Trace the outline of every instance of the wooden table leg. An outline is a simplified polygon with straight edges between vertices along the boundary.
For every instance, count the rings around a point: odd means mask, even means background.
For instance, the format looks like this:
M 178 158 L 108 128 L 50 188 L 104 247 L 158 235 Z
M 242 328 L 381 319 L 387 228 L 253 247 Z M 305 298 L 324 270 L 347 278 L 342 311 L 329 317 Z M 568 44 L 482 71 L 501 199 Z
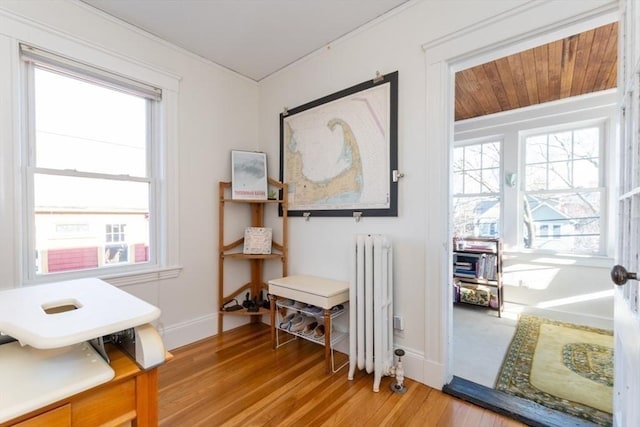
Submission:
M 324 309 L 324 319 L 325 333 L 324 337 L 325 343 L 325 366 L 327 375 L 332 373 L 331 358 L 331 309 Z
M 133 425 L 137 427 L 154 426 L 158 426 L 158 402 L 157 398 L 158 392 L 158 377 L 157 368 L 154 368 L 136 377 L 136 418 Z

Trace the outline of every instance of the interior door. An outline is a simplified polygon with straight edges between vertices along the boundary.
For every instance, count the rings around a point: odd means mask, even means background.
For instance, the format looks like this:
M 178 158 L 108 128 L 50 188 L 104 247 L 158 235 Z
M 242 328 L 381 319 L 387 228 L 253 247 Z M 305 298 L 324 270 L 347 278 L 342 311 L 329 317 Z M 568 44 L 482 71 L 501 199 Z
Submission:
M 627 274 L 626 271 L 636 272 L 640 270 L 639 254 L 640 250 L 640 99 L 639 81 L 640 77 L 640 3 L 636 0 L 621 0 L 620 41 L 619 48 L 618 87 L 620 99 L 620 194 L 618 204 L 618 244 L 617 265 L 612 272 L 612 278 L 617 285 L 614 298 L 614 328 L 615 332 L 614 357 L 615 374 L 614 387 L 614 426 L 640 426 L 640 370 L 637 365 L 640 361 L 640 323 L 638 282 L 635 274 Z

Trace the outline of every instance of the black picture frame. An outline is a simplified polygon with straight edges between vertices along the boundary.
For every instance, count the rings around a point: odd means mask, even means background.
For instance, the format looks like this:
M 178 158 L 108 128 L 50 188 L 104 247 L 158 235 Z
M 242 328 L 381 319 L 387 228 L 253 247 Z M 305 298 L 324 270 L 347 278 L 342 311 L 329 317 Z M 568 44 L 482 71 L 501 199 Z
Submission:
M 331 217 L 354 216 L 397 216 L 398 184 L 398 70 L 358 84 L 283 112 L 280 116 L 280 180 L 289 185 L 289 216 L 327 216 Z M 347 169 L 335 176 L 342 181 L 335 187 L 345 189 L 345 202 L 341 203 L 342 193 L 330 194 L 332 202 L 315 204 L 295 203 L 302 193 L 308 199 L 309 187 L 313 187 L 314 194 L 321 194 L 325 191 L 329 192 L 327 181 L 315 181 L 304 174 L 304 161 L 302 152 L 294 151 L 299 143 L 294 136 L 311 131 L 315 135 L 328 134 L 326 127 L 332 132 L 337 125 L 343 131 L 342 151 L 351 162 Z M 356 135 L 356 125 L 352 126 L 341 118 L 326 120 L 333 112 L 338 110 L 344 112 L 345 117 L 363 117 L 373 123 L 371 132 L 362 131 L 360 135 Z M 376 163 L 369 161 L 370 165 L 365 168 L 361 152 L 370 149 L 375 145 L 378 158 Z M 369 189 L 375 188 L 373 203 L 367 202 L 360 203 L 352 198 L 362 197 L 363 187 L 369 184 Z M 313 160 L 314 168 L 325 159 L 320 146 L 309 150 L 319 153 Z M 305 123 L 295 129 L 296 120 Z M 367 96 L 375 96 L 375 103 L 368 100 Z M 365 183 L 366 175 L 374 180 Z M 323 144 L 315 140 L 307 144 Z M 379 174 L 388 174 L 386 179 Z M 370 139 L 365 135 L 376 135 Z M 354 120 L 361 124 L 366 121 Z M 381 144 L 387 145 L 380 149 Z M 385 188 L 379 189 L 380 184 Z

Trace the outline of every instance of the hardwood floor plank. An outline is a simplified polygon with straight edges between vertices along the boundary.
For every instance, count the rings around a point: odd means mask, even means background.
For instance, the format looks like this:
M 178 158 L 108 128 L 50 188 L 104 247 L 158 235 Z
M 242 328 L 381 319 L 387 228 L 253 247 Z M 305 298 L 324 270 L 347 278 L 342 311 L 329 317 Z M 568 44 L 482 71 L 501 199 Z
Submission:
M 393 393 L 388 386 L 396 380 L 390 377 L 383 378 L 378 394 L 372 391 L 373 375 L 358 370 L 353 381 L 347 380 L 347 367 L 332 375 L 324 374 L 324 349 L 316 344 L 300 339 L 274 350 L 271 347 L 269 326 L 261 324 L 249 324 L 214 337 L 172 351 L 173 359 L 159 369 L 159 426 L 166 426 L 369 426 L 459 426 L 483 427 L 489 425 L 520 426 L 521 424 L 408 379 L 406 394 Z

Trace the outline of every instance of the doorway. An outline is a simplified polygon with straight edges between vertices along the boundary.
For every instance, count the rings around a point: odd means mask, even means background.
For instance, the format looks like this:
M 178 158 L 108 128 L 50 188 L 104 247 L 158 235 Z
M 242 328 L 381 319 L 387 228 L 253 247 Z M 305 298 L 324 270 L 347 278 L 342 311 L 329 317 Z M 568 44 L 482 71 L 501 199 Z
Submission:
M 572 34 L 610 22 L 616 17 L 615 4 L 606 10 L 596 11 L 586 19 L 583 15 L 580 19 L 570 16 L 565 17 L 564 22 L 560 16 L 555 23 L 548 24 L 554 27 L 542 33 L 538 30 L 532 29 L 525 40 L 518 31 L 513 29 L 514 22 L 523 22 L 528 19 L 535 19 L 530 14 L 526 19 L 523 7 L 522 17 L 515 13 L 500 17 L 491 23 L 475 30 L 485 32 L 491 36 L 483 38 L 485 45 L 478 46 L 479 42 L 473 38 L 473 30 L 469 30 L 457 37 L 453 37 L 424 47 L 427 60 L 427 106 L 428 110 L 450 106 L 444 113 L 438 113 L 436 119 L 444 126 L 431 126 L 427 139 L 438 141 L 454 141 L 454 131 L 453 103 L 454 96 L 453 77 L 455 72 L 546 42 Z M 444 312 L 449 336 L 445 338 L 445 383 L 449 383 L 454 374 L 453 369 L 453 317 L 450 290 L 451 262 L 450 258 L 441 264 L 443 270 L 441 279 L 446 285 L 443 290 L 445 305 Z M 451 250 L 450 233 L 432 233 L 439 239 Z M 449 165 L 451 152 L 443 150 L 439 158 Z M 445 202 L 443 195 L 436 194 L 435 200 Z M 446 206 L 451 206 L 450 194 L 446 194 Z M 429 91 L 429 85 L 433 88 L 447 88 L 440 91 Z M 505 27 L 510 27 L 512 31 L 503 31 Z M 504 37 L 513 37 L 513 43 Z M 527 15 L 533 11 L 528 8 Z M 550 22 L 541 18 L 541 22 Z M 494 31 L 504 32 L 498 35 Z

